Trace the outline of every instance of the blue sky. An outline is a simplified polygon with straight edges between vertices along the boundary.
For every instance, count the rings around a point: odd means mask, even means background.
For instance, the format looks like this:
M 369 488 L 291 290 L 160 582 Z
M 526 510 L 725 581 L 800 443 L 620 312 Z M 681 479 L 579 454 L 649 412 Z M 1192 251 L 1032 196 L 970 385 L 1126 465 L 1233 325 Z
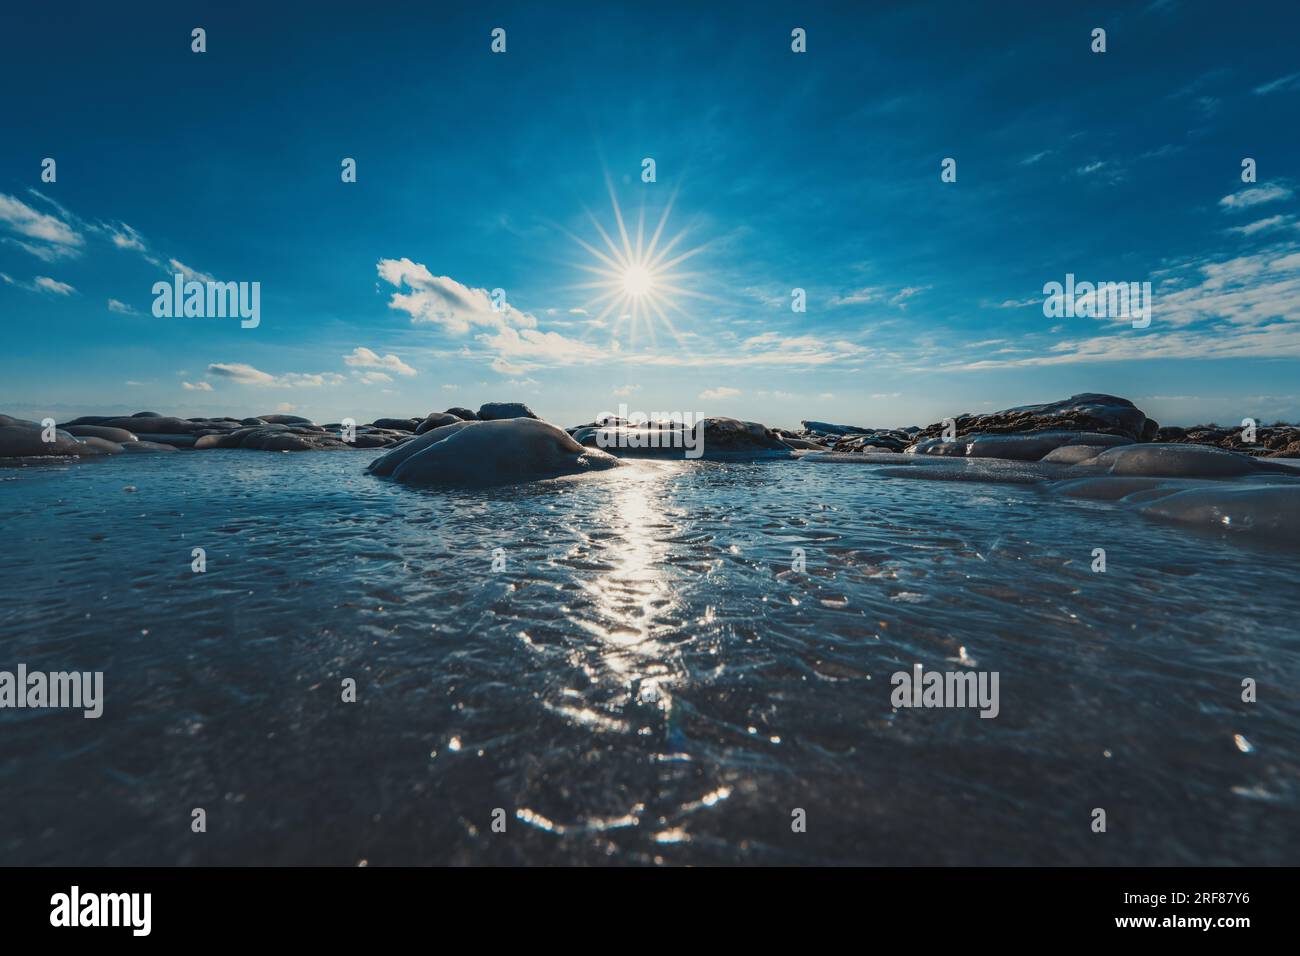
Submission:
M 804 417 L 871 425 L 925 424 L 950 415 L 1103 390 L 1129 397 L 1162 422 L 1300 419 L 1300 62 L 1296 3 L 1155 3 L 591 4 L 313 4 L 310 16 L 254 3 L 6 6 L 0 38 L 4 150 L 0 150 L 0 411 L 28 417 L 148 409 L 191 416 L 292 410 L 322 420 L 415 414 L 492 400 L 521 400 L 559 424 L 578 424 L 625 401 L 632 410 L 721 413 L 788 427 Z M 650 280 L 662 317 L 642 297 L 600 302 L 602 229 L 620 245 L 613 205 L 620 207 L 633 241 L 644 208 L 645 244 L 671 201 L 658 249 L 689 256 Z M 154 318 L 152 284 L 179 269 L 198 278 L 261 282 L 261 324 L 254 330 L 222 318 Z M 1043 286 L 1070 273 L 1091 281 L 1151 281 L 1155 314 L 1146 330 L 1117 319 L 1044 317 Z M 207 53 L 191 53 L 190 30 L 207 29 Z M 807 54 L 790 51 L 792 28 L 807 30 Z M 1107 52 L 1090 52 L 1092 28 L 1107 29 Z M 357 183 L 340 181 L 342 158 L 356 158 Z M 490 52 L 492 28 L 506 29 L 506 54 Z M 940 181 L 943 158 L 957 160 L 957 182 Z M 1244 157 L 1257 160 L 1257 183 L 1241 182 Z M 57 160 L 57 182 L 41 182 L 43 158 Z M 806 289 L 807 312 L 791 312 L 793 288 Z M 641 182 L 643 158 L 655 159 L 656 183 Z M 489 290 L 501 288 L 509 306 L 491 309 Z

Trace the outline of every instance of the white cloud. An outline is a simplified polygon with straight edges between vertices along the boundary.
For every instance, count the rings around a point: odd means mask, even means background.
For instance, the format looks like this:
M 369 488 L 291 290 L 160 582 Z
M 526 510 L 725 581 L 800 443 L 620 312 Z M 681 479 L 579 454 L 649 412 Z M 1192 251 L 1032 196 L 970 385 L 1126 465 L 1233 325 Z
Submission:
M 367 372 L 354 372 L 353 374 L 362 382 L 366 384 L 374 384 L 389 383 L 393 382 L 392 377 L 381 371 L 371 371 Z
M 7 284 L 35 293 L 47 293 L 66 296 L 76 293 L 76 289 L 69 284 L 44 276 L 36 276 L 31 283 L 15 279 L 6 273 L 0 272 L 0 280 Z
M 37 276 L 34 280 L 34 284 L 37 290 L 49 292 L 55 294 L 66 296 L 70 295 L 76 292 L 74 287 L 66 283 L 44 276 Z
M 357 347 L 348 355 L 344 356 L 344 363 L 353 367 L 378 369 L 396 372 L 399 374 L 409 376 L 417 374 L 416 370 L 403 362 L 395 355 L 390 353 L 382 357 L 370 349 L 363 347 Z
M 57 246 L 79 248 L 84 242 L 83 237 L 59 218 L 36 210 L 14 197 L 0 193 L 0 222 L 19 235 Z M 19 243 L 30 252 L 35 250 L 31 245 Z
M 212 276 L 195 270 L 174 258 L 167 260 L 173 273 L 181 273 L 186 281 L 196 281 L 205 283 L 217 281 Z
M 922 292 L 926 291 L 927 287 L 905 287 L 890 299 L 890 304 L 895 305 L 904 310 L 907 309 L 906 300 Z
M 1090 337 L 1057 342 L 1045 351 L 1016 359 L 989 357 L 969 363 L 955 363 L 949 367 L 968 369 L 1002 368 L 1136 360 L 1300 357 L 1300 316 L 1294 304 L 1300 300 L 1300 245 L 1285 241 L 1251 255 L 1230 258 L 1188 260 L 1161 272 L 1169 275 L 1153 297 L 1151 327 L 1141 333 L 1118 322 Z M 1079 326 L 1066 324 L 1066 331 Z
M 389 307 L 407 313 L 415 324 L 429 323 L 442 326 L 453 334 L 464 335 L 473 326 L 500 329 L 510 327 L 535 328 L 538 322 L 533 315 L 516 310 L 507 300 L 499 312 L 494 307 L 490 293 L 485 289 L 468 287 L 447 276 L 435 276 L 422 264 L 403 258 L 399 260 L 381 259 L 376 266 L 380 278 L 399 290 L 390 296 Z
M 1247 208 L 1271 201 L 1282 200 L 1290 198 L 1293 192 L 1290 188 L 1276 184 L 1270 184 L 1249 188 L 1233 194 L 1226 195 L 1219 200 L 1219 205 L 1229 210 L 1237 210 Z
M 208 366 L 208 373 L 232 379 L 242 384 L 248 384 L 268 386 L 274 385 L 276 381 L 275 377 L 267 373 L 261 371 L 250 365 L 239 363 L 213 363 Z
M 1283 91 L 1300 90 L 1300 71 L 1276 79 L 1254 88 L 1253 92 L 1257 95 L 1266 95 L 1276 92 Z
M 641 388 L 641 386 L 632 384 L 628 384 L 614 388 L 612 394 L 617 397 L 628 397 Z
M 127 304 L 116 299 L 110 298 L 107 303 L 108 311 L 115 313 L 128 315 L 137 314 L 137 311 Z
M 1246 236 L 1254 235 L 1259 232 L 1273 229 L 1286 224 L 1290 221 L 1290 217 L 1279 214 L 1259 220 L 1243 226 L 1230 228 L 1229 232 Z
M 868 303 L 879 298 L 883 290 L 879 287 L 864 287 L 839 295 L 833 296 L 828 302 L 828 306 L 835 307 Z
M 294 388 L 317 387 L 340 384 L 346 380 L 343 376 L 336 373 L 286 373 L 277 377 L 245 363 L 214 363 L 207 366 L 207 373 L 229 379 L 241 384 L 263 387 Z
M 203 381 L 193 383 L 183 380 L 182 385 L 185 390 L 190 390 L 211 392 L 213 389 L 210 383 Z
M 143 239 L 138 232 L 125 223 L 120 223 L 116 226 L 109 224 L 104 227 L 111 233 L 112 244 L 118 248 L 142 252 L 146 249 Z
M 729 387 L 721 386 L 706 390 L 700 393 L 698 397 L 704 400 L 717 400 L 739 396 L 742 392 L 737 389 Z

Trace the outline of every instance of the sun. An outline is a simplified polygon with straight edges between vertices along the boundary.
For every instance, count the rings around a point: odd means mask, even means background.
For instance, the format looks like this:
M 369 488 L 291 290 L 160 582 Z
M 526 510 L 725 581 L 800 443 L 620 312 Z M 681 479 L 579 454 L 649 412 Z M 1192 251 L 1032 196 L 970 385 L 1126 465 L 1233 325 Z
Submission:
M 665 232 L 676 194 L 667 202 L 652 233 L 647 237 L 644 206 L 639 213 L 634 232 L 629 229 L 608 176 L 607 183 L 618 240 L 588 210 L 587 215 L 600 238 L 603 248 L 568 233 L 595 261 L 575 264 L 577 268 L 593 275 L 592 281 L 579 284 L 574 288 L 591 291 L 595 297 L 584 304 L 583 312 L 595 316 L 592 323 L 599 328 L 608 318 L 613 337 L 634 342 L 642 327 L 655 339 L 655 319 L 676 339 L 681 339 L 667 313 L 674 311 L 686 315 L 678 300 L 687 297 L 714 300 L 709 296 L 683 286 L 697 274 L 678 270 L 680 265 L 704 249 L 704 245 L 684 250 L 680 248 L 685 230 L 666 238 Z
M 629 296 L 636 297 L 645 295 L 652 291 L 655 277 L 652 272 L 641 263 L 633 263 L 626 268 L 622 277 L 624 290 Z

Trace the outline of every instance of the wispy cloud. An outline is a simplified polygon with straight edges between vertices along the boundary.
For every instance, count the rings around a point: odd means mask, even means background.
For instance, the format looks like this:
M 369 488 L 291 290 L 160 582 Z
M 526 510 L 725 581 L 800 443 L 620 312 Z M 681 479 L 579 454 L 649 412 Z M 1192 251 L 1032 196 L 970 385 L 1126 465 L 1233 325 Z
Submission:
M 742 394 L 741 390 L 735 388 L 723 386 L 719 386 L 701 392 L 698 397 L 703 400 L 718 400 L 728 398 L 736 397 Z
M 0 224 L 23 239 L 6 238 L 6 242 L 16 245 L 47 262 L 77 255 L 84 244 L 84 237 L 65 221 L 53 215 L 39 211 L 13 196 L 0 193 Z
M 1246 225 L 1229 228 L 1229 232 L 1245 236 L 1249 236 L 1281 227 L 1291 223 L 1291 217 L 1279 214 L 1252 222 Z
M 30 292 L 51 294 L 61 296 L 69 296 L 76 293 L 76 289 L 69 284 L 46 276 L 35 276 L 31 282 L 18 280 L 5 273 L 0 273 L 0 280 L 7 284 Z
M 412 376 L 417 374 L 417 370 L 406 364 L 397 356 L 391 353 L 383 356 L 366 347 L 357 347 L 349 354 L 343 357 L 345 364 L 358 368 L 366 368 L 390 371 L 406 376 Z
M 1296 72 L 1275 79 L 1254 88 L 1254 95 L 1266 95 L 1274 93 L 1300 90 L 1300 72 Z
M 1288 199 L 1293 195 L 1293 189 L 1279 184 L 1268 184 L 1248 188 L 1232 194 L 1226 195 L 1219 200 L 1219 205 L 1228 210 L 1236 211 L 1269 202 Z
M 340 384 L 346 381 L 345 377 L 336 373 L 288 373 L 278 376 L 265 372 L 251 365 L 243 363 L 212 363 L 207 366 L 207 372 L 212 375 L 231 380 L 239 384 L 263 387 L 288 388 L 306 388 Z

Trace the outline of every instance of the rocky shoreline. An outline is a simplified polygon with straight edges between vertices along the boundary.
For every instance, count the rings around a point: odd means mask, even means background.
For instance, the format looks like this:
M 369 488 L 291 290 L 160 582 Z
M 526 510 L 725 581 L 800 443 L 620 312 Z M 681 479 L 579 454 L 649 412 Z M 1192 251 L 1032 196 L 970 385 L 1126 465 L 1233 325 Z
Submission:
M 1122 444 L 1164 443 L 1209 446 L 1256 458 L 1300 458 L 1300 425 L 1259 425 L 1251 437 L 1245 428 L 1207 424 L 1187 428 L 1162 427 L 1125 398 L 1090 393 L 1051 403 L 1013 408 L 982 415 L 963 414 L 923 427 L 877 428 L 804 420 L 797 431 L 721 417 L 708 417 L 698 423 L 704 457 L 793 457 L 792 452 L 889 453 L 1001 458 L 1024 461 L 1043 460 L 1065 446 L 1101 449 Z M 223 449 L 294 451 L 391 449 L 448 426 L 518 419 L 540 420 L 526 404 L 493 401 L 475 411 L 462 406 L 411 418 L 380 418 L 368 424 L 317 423 L 297 415 L 271 414 L 239 419 L 231 417 L 182 419 L 145 410 L 129 416 L 84 416 L 45 430 L 40 423 L 0 415 L 0 459 L 91 457 L 129 452 Z M 683 458 L 681 444 L 657 440 L 648 433 L 682 431 L 681 422 L 638 423 L 608 418 L 562 429 L 548 425 L 583 447 L 605 449 L 617 457 L 650 454 Z M 1077 459 L 1082 452 L 1064 453 L 1053 460 Z
M 522 403 L 487 403 L 475 411 L 460 407 L 411 418 L 381 418 L 364 425 L 348 421 L 321 425 L 294 415 L 182 419 L 146 411 L 130 416 L 87 416 L 56 426 L 0 416 L 0 467 L 133 453 L 192 453 L 218 449 L 287 452 L 368 449 L 382 453 L 366 467 L 374 477 L 420 487 L 482 487 L 593 473 L 619 467 L 627 457 L 729 461 L 790 460 L 812 465 L 870 465 L 879 477 L 1034 484 L 1065 497 L 1114 502 L 1153 518 L 1271 539 L 1300 547 L 1300 427 L 1281 424 L 1231 430 L 1215 425 L 1165 429 L 1124 398 L 1090 393 L 1051 403 L 1019 407 L 983 415 L 963 414 L 926 427 L 876 429 L 807 420 L 797 432 L 718 416 L 694 422 L 629 422 L 612 416 L 564 429 L 541 420 Z

